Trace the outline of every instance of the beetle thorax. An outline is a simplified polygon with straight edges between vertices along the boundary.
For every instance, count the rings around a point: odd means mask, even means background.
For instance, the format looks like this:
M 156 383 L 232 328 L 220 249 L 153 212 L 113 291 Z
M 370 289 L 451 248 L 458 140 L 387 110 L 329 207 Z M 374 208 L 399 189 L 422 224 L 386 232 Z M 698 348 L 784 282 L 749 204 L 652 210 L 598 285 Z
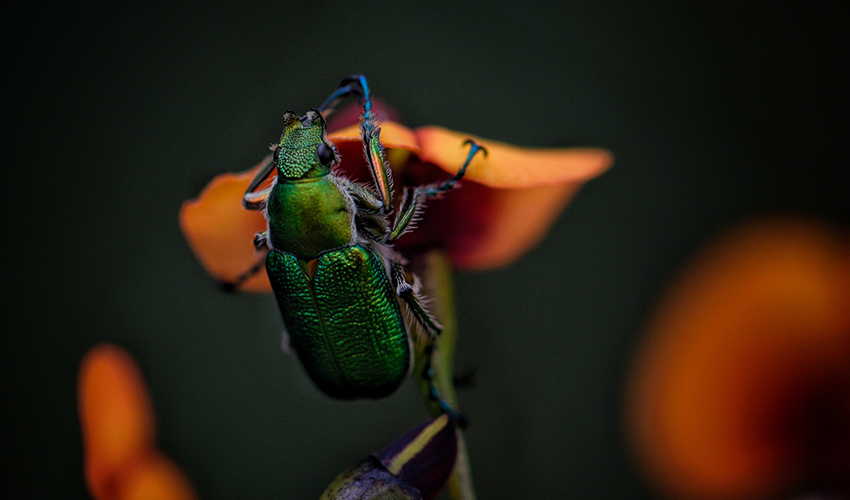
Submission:
M 276 182 L 268 199 L 266 210 L 269 226 L 269 237 L 273 248 L 295 255 L 302 259 L 311 259 L 324 251 L 348 245 L 352 242 L 352 223 L 345 197 L 329 176 L 324 176 L 317 178 Z

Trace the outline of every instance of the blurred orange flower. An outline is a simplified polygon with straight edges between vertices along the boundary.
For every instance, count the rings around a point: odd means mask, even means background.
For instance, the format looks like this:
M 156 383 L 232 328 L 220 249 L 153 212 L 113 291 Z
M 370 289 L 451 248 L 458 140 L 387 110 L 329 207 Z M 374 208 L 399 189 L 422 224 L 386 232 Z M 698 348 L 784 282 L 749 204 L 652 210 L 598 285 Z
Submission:
M 648 478 L 670 499 L 733 499 L 777 497 L 808 493 L 850 494 L 850 234 L 811 220 L 788 218 L 755 222 L 730 232 L 696 258 L 675 281 L 649 325 L 647 335 L 639 349 L 630 376 L 626 409 L 628 429 L 637 457 Z
M 461 167 L 468 151 L 462 144 L 471 137 L 490 153 L 476 156 L 469 167 L 459 190 L 428 202 L 425 214 L 417 229 L 403 236 L 395 245 L 400 251 L 438 247 L 446 251 L 454 266 L 460 269 L 488 269 L 508 264 L 537 243 L 583 183 L 605 171 L 614 162 L 611 153 L 605 150 L 589 148 L 545 149 L 524 148 L 431 126 L 411 129 L 386 118 L 381 124 L 381 139 L 392 167 L 396 186 L 417 185 L 446 180 Z M 252 244 L 254 234 L 266 228 L 262 213 L 243 209 L 241 202 L 244 193 L 260 166 L 247 171 L 218 175 L 196 199 L 185 202 L 180 211 L 181 228 L 191 248 L 207 272 L 222 282 L 229 283 L 261 263 L 262 255 L 257 255 Z M 329 139 L 335 143 L 342 159 L 338 171 L 352 179 L 368 183 L 369 176 L 363 156 L 361 137 L 355 114 L 348 110 L 329 118 Z M 241 283 L 240 291 L 271 292 L 264 268 L 259 273 Z M 393 118 L 395 113 L 376 102 L 376 115 Z
M 155 421 L 150 398 L 140 371 L 131 356 L 121 348 L 110 344 L 102 344 L 91 349 L 82 360 L 78 383 L 78 397 L 85 458 L 85 481 L 94 500 L 193 500 L 197 498 L 189 481 L 180 468 L 155 447 Z M 322 499 L 387 498 L 434 499 L 444 487 L 455 463 L 458 450 L 457 427 L 446 414 L 413 427 L 381 450 L 340 474 L 322 495 Z
M 78 400 L 85 458 L 85 480 L 91 495 L 97 500 L 192 500 L 196 497 L 191 485 L 180 469 L 156 448 L 154 418 L 150 397 L 138 368 L 130 355 L 117 346 L 106 344 L 91 349 L 82 361 L 78 382 Z

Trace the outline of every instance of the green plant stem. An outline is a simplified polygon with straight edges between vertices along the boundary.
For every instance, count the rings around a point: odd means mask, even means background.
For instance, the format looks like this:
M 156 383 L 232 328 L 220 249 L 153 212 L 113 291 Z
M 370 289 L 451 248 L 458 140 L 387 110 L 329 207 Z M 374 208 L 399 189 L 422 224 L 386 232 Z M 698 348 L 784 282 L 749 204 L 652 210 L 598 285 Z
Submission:
M 431 300 L 430 307 L 431 311 L 443 325 L 443 330 L 437 343 L 437 348 L 432 357 L 432 364 L 435 374 L 434 381 L 443 399 L 454 408 L 459 408 L 453 378 L 453 363 L 458 331 L 454 302 L 453 269 L 445 254 L 437 250 L 431 250 L 416 259 L 415 270 L 423 281 L 424 292 Z M 458 456 L 448 484 L 451 500 L 475 500 L 475 496 L 470 463 L 463 431 L 458 428 Z M 421 375 L 426 360 L 423 354 L 417 357 L 416 374 L 424 394 L 428 397 L 429 391 L 427 382 Z M 442 414 L 440 408 L 429 400 L 429 407 L 434 415 Z

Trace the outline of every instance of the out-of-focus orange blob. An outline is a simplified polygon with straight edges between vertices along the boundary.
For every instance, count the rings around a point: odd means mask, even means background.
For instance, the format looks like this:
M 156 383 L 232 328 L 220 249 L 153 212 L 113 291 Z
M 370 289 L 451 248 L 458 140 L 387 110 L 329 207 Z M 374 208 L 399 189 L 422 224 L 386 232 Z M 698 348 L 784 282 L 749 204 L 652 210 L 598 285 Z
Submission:
M 815 221 L 788 218 L 757 221 L 731 231 L 704 251 L 675 280 L 650 323 L 630 374 L 626 411 L 628 431 L 638 459 L 649 480 L 667 497 L 681 499 L 728 499 L 763 498 L 802 487 L 833 489 L 850 486 L 850 235 Z
M 78 381 L 78 401 L 85 459 L 85 479 L 90 492 L 96 500 L 123 500 L 147 498 L 161 500 L 191 500 L 195 498 L 188 481 L 176 466 L 155 449 L 155 421 L 150 397 L 139 369 L 130 354 L 115 345 L 105 344 L 92 348 L 82 360 Z
M 85 472 L 87 484 L 96 498 L 114 498 L 112 493 L 116 486 L 112 479 L 115 474 L 138 456 L 147 452 L 154 443 L 154 418 L 150 400 L 143 380 L 132 358 L 124 350 L 112 345 L 102 345 L 91 350 L 85 357 L 80 368 L 78 390 L 79 407 L 85 456 Z
M 195 498 L 195 494 L 190 483 L 180 468 L 168 458 L 155 452 L 149 459 L 142 462 L 130 472 L 122 489 L 121 500 L 190 500 Z

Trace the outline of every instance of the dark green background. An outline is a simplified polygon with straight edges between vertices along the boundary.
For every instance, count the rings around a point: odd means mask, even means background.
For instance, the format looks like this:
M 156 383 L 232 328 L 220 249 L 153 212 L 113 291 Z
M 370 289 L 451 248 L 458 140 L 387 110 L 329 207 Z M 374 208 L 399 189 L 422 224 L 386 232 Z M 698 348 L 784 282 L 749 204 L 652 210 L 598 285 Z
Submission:
M 580 145 L 607 147 L 617 155 L 614 169 L 586 185 L 543 243 L 507 269 L 456 276 L 460 323 L 459 368 L 477 367 L 477 386 L 461 393 L 462 407 L 473 421 L 467 435 L 480 498 L 652 498 L 651 490 L 632 467 L 621 433 L 623 372 L 647 314 L 675 270 L 712 234 L 750 215 L 778 212 L 809 213 L 848 223 L 847 88 L 846 18 L 832 12 L 732 2 L 696 7 L 680 2 L 653 2 L 639 7 L 608 1 L 524 5 L 520 2 L 434 3 L 419 8 L 402 2 L 340 3 L 281 1 L 247 7 L 234 2 L 155 5 L 46 4 L 4 14 L 4 276 L 2 355 L 6 441 L 5 489 L 24 489 L 27 498 L 85 498 L 74 390 L 77 366 L 85 351 L 102 340 L 121 343 L 137 357 L 150 384 L 158 416 L 161 448 L 184 467 L 203 499 L 258 498 L 315 498 L 336 474 L 427 415 L 412 383 L 384 401 L 347 403 L 328 400 L 311 386 L 295 360 L 279 352 L 279 315 L 271 297 L 222 295 L 191 256 L 177 226 L 177 208 L 218 171 L 244 169 L 259 160 L 280 131 L 282 112 L 316 106 L 348 73 L 366 73 L 376 95 L 394 104 L 412 125 L 438 124 L 485 137 L 531 146 Z

